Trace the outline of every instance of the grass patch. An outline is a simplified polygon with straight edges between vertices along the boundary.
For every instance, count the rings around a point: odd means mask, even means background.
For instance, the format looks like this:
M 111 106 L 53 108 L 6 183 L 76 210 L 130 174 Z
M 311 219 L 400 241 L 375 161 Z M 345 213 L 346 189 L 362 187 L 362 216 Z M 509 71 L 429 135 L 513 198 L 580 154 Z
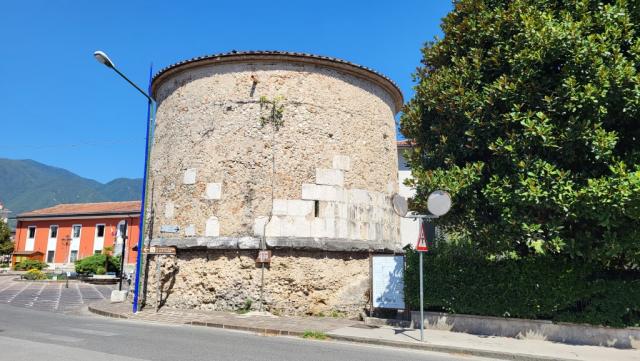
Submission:
M 318 331 L 314 331 L 308 330 L 303 332 L 302 338 L 309 339 L 311 339 L 324 340 L 328 338 L 326 334 L 324 332 Z

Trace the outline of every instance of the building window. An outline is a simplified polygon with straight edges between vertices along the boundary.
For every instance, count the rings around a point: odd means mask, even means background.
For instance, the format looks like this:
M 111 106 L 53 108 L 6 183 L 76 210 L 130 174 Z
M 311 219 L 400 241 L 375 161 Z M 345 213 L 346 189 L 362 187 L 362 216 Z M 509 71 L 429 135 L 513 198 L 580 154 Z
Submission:
M 57 238 L 58 227 L 57 225 L 53 225 L 51 226 L 50 227 L 50 234 L 49 238 Z
M 47 252 L 47 263 L 53 263 L 54 261 L 55 252 L 54 250 L 50 250 L 48 251 Z
M 75 262 L 77 259 L 78 251 L 76 250 L 72 250 L 70 253 L 70 262 Z
M 28 236 L 27 238 L 31 239 L 35 238 L 36 227 L 34 226 L 29 226 L 28 229 Z
M 104 237 L 105 229 L 105 225 L 97 225 L 96 228 L 96 234 L 98 238 L 102 238 Z
M 80 225 L 73 225 L 72 234 L 72 238 L 80 238 L 81 230 L 82 226 Z

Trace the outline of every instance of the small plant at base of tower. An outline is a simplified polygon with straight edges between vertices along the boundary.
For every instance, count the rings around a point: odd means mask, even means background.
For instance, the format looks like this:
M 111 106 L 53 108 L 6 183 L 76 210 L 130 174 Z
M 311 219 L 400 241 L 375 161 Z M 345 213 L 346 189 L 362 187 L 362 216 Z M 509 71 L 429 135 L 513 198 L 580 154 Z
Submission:
M 269 123 L 273 125 L 277 132 L 284 124 L 283 116 L 284 110 L 284 106 L 282 103 L 285 99 L 284 97 L 278 96 L 270 100 L 265 96 L 261 96 L 259 101 L 261 113 L 266 111 L 266 115 L 261 115 L 260 120 L 260 124 L 262 128 Z
M 248 313 L 251 309 L 251 308 L 253 301 L 252 299 L 248 298 L 245 301 L 243 306 L 236 311 L 237 313 L 242 314 Z

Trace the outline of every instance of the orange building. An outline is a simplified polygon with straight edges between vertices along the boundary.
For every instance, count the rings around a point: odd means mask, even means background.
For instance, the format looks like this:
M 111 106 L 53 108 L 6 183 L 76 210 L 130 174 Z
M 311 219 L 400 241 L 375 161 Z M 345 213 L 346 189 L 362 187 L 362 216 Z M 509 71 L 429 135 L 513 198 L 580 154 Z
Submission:
M 113 254 L 118 256 L 122 251 L 123 234 L 127 235 L 125 254 L 126 264 L 136 263 L 136 251 L 131 250 L 137 243 L 139 232 L 139 223 L 140 201 L 121 202 L 86 203 L 78 204 L 63 204 L 20 214 L 16 217 L 17 221 L 14 252 L 12 259 L 12 266 L 24 259 L 34 259 L 49 263 L 49 267 L 64 268 L 72 268 L 74 261 L 92 255 L 101 253 L 104 247 L 113 247 Z

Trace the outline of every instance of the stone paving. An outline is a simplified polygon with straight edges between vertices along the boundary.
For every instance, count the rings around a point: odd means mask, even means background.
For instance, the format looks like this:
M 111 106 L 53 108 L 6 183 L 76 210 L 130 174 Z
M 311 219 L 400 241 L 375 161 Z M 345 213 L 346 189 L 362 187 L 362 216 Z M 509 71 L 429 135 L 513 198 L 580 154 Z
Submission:
M 60 312 L 64 313 L 76 311 L 85 305 L 102 300 L 109 299 L 111 291 L 115 288 L 111 285 L 95 285 L 73 281 L 69 281 L 69 286 L 67 289 L 64 282 L 24 281 L 16 280 L 16 276 L 0 275 L 0 302 L 14 306 L 52 312 Z

